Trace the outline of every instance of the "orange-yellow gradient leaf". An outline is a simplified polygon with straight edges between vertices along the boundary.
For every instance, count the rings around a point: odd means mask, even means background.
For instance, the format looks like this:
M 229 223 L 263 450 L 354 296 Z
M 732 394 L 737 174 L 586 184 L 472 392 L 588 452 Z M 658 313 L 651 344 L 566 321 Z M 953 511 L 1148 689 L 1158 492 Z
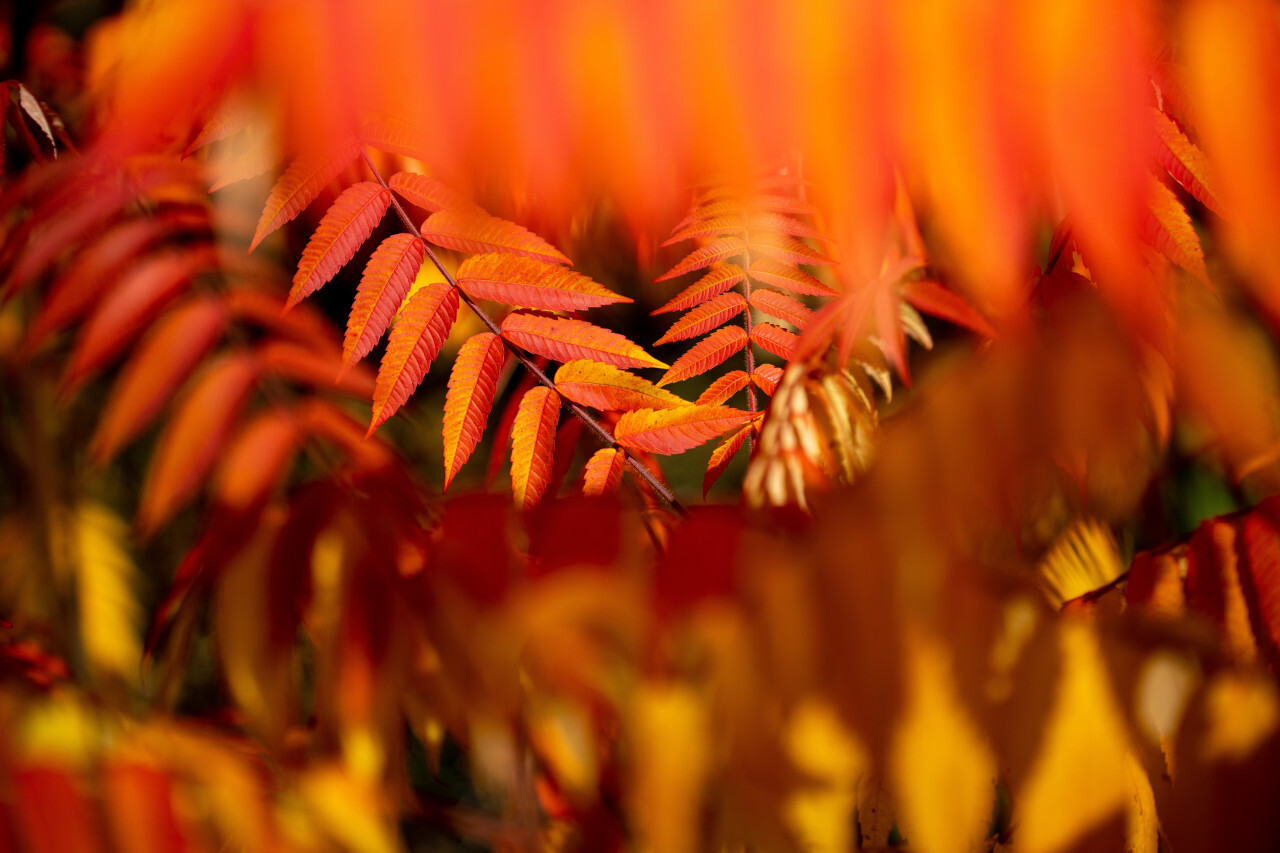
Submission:
M 554 378 L 558 390 L 568 399 L 579 404 L 603 411 L 625 411 L 641 408 L 671 408 L 688 405 L 687 401 L 647 380 L 608 364 L 590 360 L 574 360 L 565 363 L 557 371 Z
M 803 329 L 813 312 L 801 302 L 793 298 L 777 292 L 766 290 L 756 290 L 751 293 L 750 303 L 752 307 L 768 315 L 789 323 L 799 329 Z
M 688 406 L 676 409 L 658 410 L 643 409 L 624 413 L 614 428 L 614 439 L 624 447 L 665 455 L 680 453 L 704 443 L 746 423 L 753 416 L 749 413 L 725 407 Z
M 665 281 L 701 269 L 734 256 L 743 254 L 746 250 L 745 244 L 737 237 L 725 237 L 714 241 L 693 251 L 666 273 L 653 280 L 657 282 Z
M 315 199 L 322 189 L 356 158 L 360 151 L 359 142 L 351 141 L 336 149 L 331 149 L 312 156 L 303 156 L 294 161 L 281 176 L 270 193 L 250 246 L 251 252 L 270 234 L 293 219 Z
M 708 790 L 708 779 L 713 767 L 713 728 L 709 712 L 702 697 L 689 687 L 647 683 L 638 691 L 631 708 L 629 740 L 635 750 L 629 777 L 629 825 L 634 826 L 642 850 L 665 853 L 695 853 L 703 849 L 701 826 Z
M 719 328 L 696 344 L 677 360 L 656 384 L 662 386 L 687 379 L 701 374 L 721 363 L 734 354 L 740 351 L 747 345 L 748 335 L 742 327 L 737 325 Z
M 820 252 L 789 236 L 777 233 L 751 233 L 748 248 L 753 255 L 762 255 L 785 264 L 830 265 L 836 263 Z
M 1189 272 L 1200 281 L 1207 284 L 1209 281 L 1199 238 L 1184 207 L 1173 191 L 1153 177 L 1149 182 L 1149 214 L 1144 226 L 1144 238 L 1171 261 Z
M 322 218 L 303 251 L 287 302 L 287 307 L 291 307 L 330 281 L 355 254 L 371 234 L 388 209 L 391 199 L 390 192 L 374 182 L 365 181 L 353 185 L 342 192 Z
M 734 317 L 741 314 L 747 303 L 737 292 L 727 292 L 695 307 L 676 321 L 656 343 L 657 345 L 696 337 L 723 324 Z
M 775 232 L 803 238 L 824 239 L 822 234 L 815 229 L 793 218 L 774 213 L 756 213 L 745 216 L 732 215 L 716 217 L 696 222 L 681 229 L 661 245 L 665 247 L 688 239 L 714 237 L 724 234 L 741 234 L 745 232 Z
M 712 270 L 661 307 L 650 312 L 654 315 L 686 309 L 700 304 L 732 288 L 746 277 L 744 270 L 735 264 L 727 263 Z
M 753 279 L 763 284 L 789 291 L 796 294 L 831 297 L 838 295 L 813 276 L 798 269 L 793 265 L 765 257 L 752 262 L 749 273 Z
M 426 375 L 431 363 L 439 353 L 456 319 L 459 305 L 458 290 L 445 282 L 432 282 L 413 296 L 405 306 L 392 330 L 379 370 L 374 391 L 369 435 L 404 404 Z
M 772 396 L 783 376 L 784 372 L 782 368 L 775 365 L 762 364 L 757 366 L 751 375 L 752 383 L 766 394 Z
M 444 410 L 443 426 L 445 475 L 444 486 L 446 490 L 481 438 L 494 398 L 499 373 L 505 358 L 505 348 L 501 338 L 485 331 L 473 336 L 465 342 L 459 352 L 449 379 Z
M 753 326 L 750 337 L 754 344 L 775 355 L 788 360 L 792 358 L 798 338 L 795 334 L 779 326 L 768 323 L 761 323 Z
M 547 387 L 539 386 L 528 391 L 521 400 L 512 429 L 512 454 L 511 475 L 513 500 L 520 509 L 530 509 L 540 501 L 547 488 L 553 468 L 555 435 L 560 411 L 560 396 Z
M 626 465 L 626 452 L 613 448 L 602 448 L 594 453 L 585 465 L 583 492 L 587 497 L 600 497 L 615 494 L 620 486 L 623 472 Z
M 481 212 L 480 208 L 460 193 L 437 180 L 420 174 L 405 172 L 396 172 L 388 182 L 389 187 L 407 201 L 430 212 L 437 212 L 441 210 L 457 210 Z
M 608 304 L 632 302 L 629 298 L 614 293 L 586 276 L 560 266 L 531 258 L 502 253 L 488 253 L 467 258 L 459 266 L 454 278 L 458 285 L 470 296 L 526 308 L 571 311 L 583 310 Z
M 74 520 L 80 632 L 86 657 L 96 675 L 112 674 L 129 680 L 136 679 L 142 655 L 141 630 L 142 613 L 133 590 L 138 580 L 138 571 L 126 548 L 129 532 L 126 523 L 107 507 L 96 503 L 84 502 L 77 509 Z
M 748 423 L 727 438 L 719 445 L 715 449 L 710 456 L 704 476 L 703 489 L 704 499 L 711 487 L 722 475 L 747 438 L 756 427 L 755 423 Z
M 695 208 L 676 226 L 677 230 L 682 229 L 692 223 L 713 218 L 732 216 L 755 215 L 763 213 L 811 215 L 817 211 L 812 205 L 792 196 L 773 194 L 754 195 L 746 199 L 730 199 L 713 201 Z
M 567 362 L 577 359 L 589 359 L 620 367 L 646 368 L 651 367 L 666 368 L 665 364 L 652 357 L 639 346 L 621 335 L 581 320 L 557 318 L 518 313 L 512 313 L 504 319 L 501 327 L 503 336 L 529 352 L 562 362 Z
M 195 299 L 169 313 L 160 320 L 124 367 L 107 402 L 91 443 L 90 455 L 98 463 L 105 462 L 153 420 L 176 389 L 217 341 L 226 326 L 227 310 L 216 299 Z
M 428 241 L 449 249 L 472 254 L 504 252 L 561 264 L 570 264 L 569 259 L 541 237 L 516 224 L 491 216 L 479 210 L 458 210 L 444 209 L 431 214 L 421 227 L 421 235 Z
M 717 378 L 698 398 L 695 404 L 699 406 L 719 406 L 750 383 L 750 376 L 741 370 L 734 370 Z
M 406 232 L 386 238 L 372 254 L 361 278 L 347 324 L 343 347 L 344 362 L 354 364 L 365 357 L 381 337 L 407 294 L 421 267 L 424 257 L 424 241 Z
M 195 494 L 221 453 L 224 442 L 258 376 L 258 367 L 252 356 L 238 355 L 214 363 L 202 374 L 182 401 L 158 441 L 141 499 L 137 522 L 143 531 L 152 532 L 170 517 Z
M 927 280 L 904 282 L 900 287 L 901 296 L 906 302 L 919 311 L 932 316 L 947 320 L 989 338 L 996 337 L 995 330 L 990 323 L 961 297 L 952 291 L 935 282 Z
M 1196 199 L 1219 215 L 1223 213 L 1221 203 L 1213 190 L 1206 158 L 1199 148 L 1184 135 L 1179 127 L 1167 116 L 1158 110 L 1152 109 L 1153 123 L 1157 139 L 1156 161 Z
M 257 506 L 269 499 L 272 489 L 280 479 L 298 447 L 300 435 L 296 421 L 292 414 L 275 407 L 268 407 L 251 419 L 229 443 L 215 476 L 213 494 L 225 506 L 236 511 L 244 511 Z

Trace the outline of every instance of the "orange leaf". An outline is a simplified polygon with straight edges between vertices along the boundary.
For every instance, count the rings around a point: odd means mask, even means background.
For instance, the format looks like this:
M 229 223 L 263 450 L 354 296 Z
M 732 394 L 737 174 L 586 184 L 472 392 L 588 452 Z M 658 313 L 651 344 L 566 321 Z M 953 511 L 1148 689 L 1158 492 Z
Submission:
M 655 315 L 689 308 L 702 303 L 730 289 L 745 278 L 745 271 L 737 265 L 727 263 L 712 270 L 660 308 L 650 312 Z
M 724 407 L 689 406 L 676 409 L 660 410 L 643 409 L 624 413 L 614 428 L 614 439 L 625 448 L 633 448 L 659 454 L 670 454 L 684 452 L 749 421 L 753 417 L 750 413 Z
M 699 375 L 721 363 L 747 345 L 748 335 L 742 327 L 734 325 L 718 329 L 696 344 L 677 360 L 657 384 L 662 386 Z
M 737 237 L 725 237 L 714 241 L 693 251 L 666 273 L 654 279 L 655 282 L 665 281 L 708 266 L 734 256 L 743 254 L 746 250 L 745 244 Z
M 554 318 L 513 312 L 504 319 L 501 327 L 503 336 L 530 352 L 561 362 L 566 362 L 577 359 L 589 359 L 621 367 L 667 367 L 664 363 L 652 357 L 640 347 L 623 336 L 581 320 Z
M 511 305 L 540 309 L 574 311 L 615 303 L 627 303 L 633 300 L 614 293 L 586 276 L 553 264 L 530 258 L 498 253 L 488 253 L 467 258 L 458 268 L 455 278 L 457 283 L 468 295 Z
M 756 423 L 752 421 L 731 435 L 715 448 L 710 457 L 704 477 L 703 490 L 704 499 L 713 484 L 719 479 L 747 438 L 756 427 Z
M 529 390 L 521 400 L 512 430 L 513 439 L 511 477 L 514 503 L 522 509 L 530 509 L 540 501 L 548 485 L 553 462 L 555 436 L 560 410 L 560 396 L 543 385 Z
M 817 279 L 791 265 L 767 258 L 760 258 L 752 263 L 749 272 L 752 278 L 762 283 L 798 294 L 831 297 L 838 295 Z
M 342 192 L 325 214 L 303 251 L 286 305 L 290 308 L 330 281 L 355 254 L 372 233 L 390 205 L 391 194 L 377 183 L 365 181 L 353 185 Z
M 272 406 L 259 413 L 242 428 L 223 454 L 214 482 L 213 494 L 224 505 L 235 511 L 244 511 L 263 504 L 285 470 L 297 447 L 300 436 L 297 425 L 292 415 Z
M 1217 214 L 1222 215 L 1222 206 L 1210 185 L 1208 166 L 1204 154 L 1187 138 L 1173 121 L 1157 109 L 1152 109 L 1153 125 L 1158 141 L 1156 148 L 1156 159 L 1191 195 Z
M 396 172 L 388 182 L 389 187 L 403 198 L 413 204 L 431 212 L 443 210 L 457 210 L 483 212 L 481 208 L 461 194 L 436 179 L 410 172 Z
M 789 236 L 776 233 L 751 233 L 748 248 L 752 254 L 759 254 L 786 264 L 834 265 L 834 261 L 829 259 L 820 252 Z
M 1173 262 L 1189 272 L 1202 283 L 1209 284 L 1202 248 L 1198 237 L 1186 211 L 1176 194 L 1153 176 L 1149 181 L 1149 205 L 1144 224 L 1143 236 L 1149 243 Z
M 188 252 L 169 252 L 150 257 L 130 269 L 121 281 L 102 301 L 82 331 L 71 356 L 63 380 L 64 389 L 68 392 L 77 388 L 86 377 L 129 345 L 137 333 L 199 272 L 213 261 L 210 251 L 197 250 Z
M 817 239 L 825 239 L 822 234 L 815 229 L 791 217 L 773 213 L 755 213 L 744 216 L 735 215 L 715 217 L 688 225 L 660 245 L 665 247 L 687 239 L 711 237 L 723 234 L 740 234 L 744 232 L 775 232 L 798 237 Z
M 432 282 L 413 296 L 404 307 L 391 333 L 387 349 L 380 366 L 374 390 L 371 422 L 368 431 L 369 435 L 401 407 L 421 382 L 446 340 L 457 316 L 459 297 L 457 289 L 444 282 Z
M 767 394 L 772 396 L 783 376 L 784 370 L 776 365 L 762 364 L 756 367 L 751 376 L 752 383 Z
M 904 282 L 900 287 L 902 296 L 911 306 L 926 314 L 947 320 L 990 338 L 996 338 L 995 330 L 988 321 L 957 294 L 935 282 L 926 280 Z
M 687 401 L 646 380 L 611 365 L 589 360 L 574 360 L 565 363 L 557 371 L 554 377 L 557 389 L 566 398 L 576 403 L 603 411 L 625 411 L 640 408 L 672 408 L 687 405 Z
M 432 213 L 422 225 L 421 234 L 426 240 L 449 249 L 474 254 L 493 252 L 504 252 L 556 263 L 570 264 L 569 259 L 541 237 L 516 224 L 491 216 L 479 210 L 446 210 Z
M 707 302 L 695 307 L 674 323 L 656 343 L 660 345 L 665 343 L 693 338 L 722 325 L 730 319 L 741 313 L 746 306 L 746 300 L 734 291 L 722 294 Z
M 146 532 L 151 533 L 194 496 L 218 457 L 228 433 L 257 378 L 258 368 L 252 356 L 238 355 L 218 361 L 197 379 L 158 440 L 138 511 L 138 524 Z
M 340 355 L 335 348 L 324 346 L 314 348 L 283 340 L 271 340 L 257 346 L 256 355 L 259 365 L 265 375 L 284 378 L 322 390 L 336 387 L 340 390 L 351 395 L 366 398 L 375 392 L 375 383 L 371 371 L 363 368 L 353 371 L 342 369 Z
M 498 336 L 486 332 L 472 336 L 461 347 L 450 376 L 444 409 L 443 430 L 444 446 L 445 490 L 471 454 L 482 435 L 494 399 L 498 375 L 505 357 L 504 344 Z
M 754 326 L 751 333 L 751 339 L 754 344 L 769 352 L 785 359 L 790 360 L 794 351 L 797 338 L 795 334 L 779 326 L 768 323 L 761 323 Z
M 302 157 L 292 162 L 273 187 L 257 226 L 250 247 L 251 252 L 267 236 L 294 218 L 313 201 L 323 188 L 339 174 L 360 152 L 360 144 L 354 139 L 339 148 L 313 157 Z
M 763 290 L 756 290 L 751 293 L 750 302 L 751 306 L 768 315 L 784 321 L 802 330 L 813 312 L 804 304 L 793 298 L 773 291 Z
M 602 448 L 594 453 L 585 465 L 584 476 L 583 494 L 589 497 L 600 497 L 616 493 L 620 485 L 623 472 L 626 466 L 626 453 L 615 448 Z
M 305 399 L 295 410 L 294 416 L 302 433 L 316 435 L 327 439 L 344 452 L 359 468 L 374 469 L 386 466 L 394 457 L 389 447 L 379 439 L 366 439 L 365 428 L 346 412 L 327 400 L 313 395 Z
M 680 229 L 694 222 L 716 217 L 733 216 L 741 216 L 747 213 L 763 213 L 812 214 L 817 211 L 812 205 L 792 196 L 774 195 L 757 195 L 744 199 L 733 199 L 717 201 L 699 206 L 692 210 L 676 228 Z
M 227 324 L 227 310 L 217 299 L 204 298 L 191 301 L 169 313 L 158 322 L 125 366 L 115 384 L 92 440 L 91 457 L 98 463 L 105 462 L 152 421 L 179 385 L 215 343 Z
M 695 405 L 702 406 L 716 406 L 722 404 L 750 383 L 750 376 L 742 370 L 735 370 L 716 379 L 698 398 Z
M 386 329 L 411 287 L 422 265 L 424 257 L 424 241 L 406 232 L 389 237 L 380 244 L 368 261 L 357 289 L 348 321 L 343 346 L 344 361 L 353 365 L 367 355 Z

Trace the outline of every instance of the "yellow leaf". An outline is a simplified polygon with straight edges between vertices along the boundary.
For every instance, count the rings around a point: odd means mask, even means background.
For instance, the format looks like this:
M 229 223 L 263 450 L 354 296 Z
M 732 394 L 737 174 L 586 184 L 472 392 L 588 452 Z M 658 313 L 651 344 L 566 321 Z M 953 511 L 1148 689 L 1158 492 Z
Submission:
M 1207 688 L 1205 703 L 1208 720 L 1208 730 L 1203 743 L 1203 760 L 1208 761 L 1223 760 L 1240 761 L 1246 758 L 1275 731 L 1280 720 L 1280 702 L 1274 682 L 1255 674 L 1224 672 L 1212 681 Z
M 96 503 L 85 503 L 78 508 L 75 521 L 76 546 L 79 552 L 78 570 L 80 625 L 82 640 L 90 666 L 99 674 L 110 672 L 130 681 L 137 680 L 141 659 L 139 628 L 141 614 L 132 588 L 137 579 L 137 569 L 123 545 L 129 534 L 127 524 L 109 509 Z
M 803 701 L 796 707 L 784 734 L 787 751 L 797 767 L 813 779 L 814 783 L 800 789 L 790 796 L 784 807 L 784 814 L 801 848 L 812 853 L 842 853 L 856 848 L 851 817 L 855 812 L 860 779 L 865 779 L 869 758 L 864 747 L 841 723 L 833 709 L 819 702 Z
M 631 744 L 633 759 L 630 808 L 641 850 L 647 853 L 693 853 L 702 849 L 700 821 L 705 799 L 705 786 L 711 758 L 711 733 L 707 710 L 701 698 L 690 688 L 672 685 L 648 684 L 638 691 L 632 707 Z

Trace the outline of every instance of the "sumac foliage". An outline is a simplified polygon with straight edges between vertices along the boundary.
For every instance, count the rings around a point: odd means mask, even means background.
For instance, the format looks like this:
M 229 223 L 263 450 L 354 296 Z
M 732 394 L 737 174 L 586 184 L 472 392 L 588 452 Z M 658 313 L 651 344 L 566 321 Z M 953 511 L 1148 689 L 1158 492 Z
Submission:
M 103 4 L 8 4 L 0 123 L 0 850 L 61 851 L 849 851 L 1269 850 L 1280 842 L 1280 122 L 1280 20 L 1262 0 L 1114 4 L 1102 0 L 756 3 L 703 0 L 238 3 L 156 0 L 98 20 Z

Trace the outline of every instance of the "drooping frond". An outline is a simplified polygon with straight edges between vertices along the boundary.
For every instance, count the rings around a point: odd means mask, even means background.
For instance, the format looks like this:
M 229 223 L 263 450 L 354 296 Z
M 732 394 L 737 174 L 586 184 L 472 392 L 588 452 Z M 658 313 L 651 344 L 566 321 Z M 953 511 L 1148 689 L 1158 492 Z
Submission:
M 647 368 L 668 366 L 651 356 L 642 348 L 621 335 L 580 320 L 547 317 L 513 312 L 504 319 L 501 327 L 503 336 L 528 351 L 561 362 L 566 362 L 578 359 L 589 359 L 621 367 Z
M 485 331 L 471 337 L 461 347 L 450 375 L 444 410 L 443 427 L 444 449 L 444 486 L 446 490 L 481 438 L 495 395 L 498 377 L 505 357 L 505 348 L 501 338 Z
M 752 307 L 768 315 L 788 323 L 802 330 L 813 313 L 807 306 L 793 298 L 777 292 L 766 290 L 754 290 L 751 295 L 750 302 Z
M 396 194 L 413 204 L 430 212 L 445 210 L 458 210 L 484 213 L 480 207 L 452 188 L 437 180 L 423 175 L 407 172 L 396 172 L 387 183 Z
M 459 267 L 455 276 L 457 283 L 468 295 L 520 307 L 551 310 L 577 311 L 614 303 L 627 303 L 633 300 L 614 293 L 586 276 L 563 267 L 532 258 L 502 253 L 487 253 L 467 258 Z
M 345 363 L 353 364 L 365 357 L 375 346 L 408 293 L 422 265 L 424 257 L 424 241 L 406 232 L 388 237 L 380 244 L 368 261 L 357 289 L 344 336 L 343 353 Z
M 748 335 L 742 327 L 734 325 L 718 329 L 692 347 L 675 362 L 657 384 L 662 386 L 687 379 L 701 374 L 721 363 L 734 354 L 742 350 L 748 344 Z
M 659 410 L 643 409 L 624 413 L 614 428 L 614 439 L 624 447 L 665 455 L 680 453 L 697 446 L 749 421 L 753 417 L 750 413 L 725 407 L 689 406 L 675 409 Z
M 600 497 L 616 493 L 620 485 L 623 472 L 626 465 L 626 453 L 615 448 L 602 448 L 594 453 L 585 465 L 583 492 L 587 497 Z
M 555 438 L 560 409 L 560 396 L 547 387 L 539 386 L 529 390 L 522 398 L 512 428 L 511 481 L 513 500 L 520 509 L 530 509 L 540 501 L 548 485 L 553 467 Z
M 763 284 L 789 291 L 795 294 L 829 297 L 838 295 L 816 278 L 792 265 L 769 258 L 760 258 L 752 262 L 749 273 L 753 279 Z
M 357 157 L 360 151 L 360 144 L 354 139 L 336 149 L 329 149 L 318 155 L 301 157 L 293 162 L 281 176 L 271 191 L 250 245 L 251 252 L 269 235 L 294 218 L 313 201 L 323 188 Z
M 421 382 L 444 343 L 456 318 L 459 305 L 458 290 L 444 282 L 433 282 L 413 296 L 404 308 L 391 333 L 386 353 L 382 360 L 374 390 L 372 415 L 369 430 L 370 434 L 405 403 L 409 396 Z
M 264 504 L 298 449 L 301 437 L 298 421 L 291 412 L 272 407 L 261 411 L 248 421 L 228 443 L 214 478 L 212 495 L 224 506 L 238 512 L 245 512 Z
M 388 209 L 391 199 L 391 193 L 376 183 L 367 181 L 355 184 L 343 191 L 325 214 L 303 251 L 286 305 L 291 307 L 330 281 L 355 254 L 371 234 Z
M 579 404 L 603 411 L 625 411 L 641 408 L 671 408 L 688 405 L 687 401 L 647 380 L 608 364 L 589 360 L 575 360 L 564 363 L 555 374 L 556 387 L 565 397 Z
M 726 263 L 709 272 L 661 307 L 650 312 L 654 315 L 686 309 L 700 304 L 732 288 L 745 278 L 745 271 L 740 267 L 731 263 Z
M 560 264 L 570 264 L 569 259 L 541 237 L 516 224 L 489 215 L 477 209 L 444 209 L 431 214 L 421 226 L 421 235 L 430 242 L 443 247 L 471 254 L 502 252 L 524 256 Z
M 735 370 L 718 377 L 698 398 L 695 404 L 701 406 L 717 406 L 722 404 L 750 383 L 750 377 L 745 371 Z
M 657 282 L 665 281 L 709 266 L 713 264 L 743 253 L 746 249 L 745 243 L 735 237 L 724 237 L 699 248 L 687 256 L 666 273 L 653 280 Z
M 727 292 L 691 309 L 688 313 L 676 321 L 656 343 L 660 345 L 665 343 L 690 339 L 722 325 L 732 318 L 741 314 L 747 303 L 740 295 L 734 292 Z

